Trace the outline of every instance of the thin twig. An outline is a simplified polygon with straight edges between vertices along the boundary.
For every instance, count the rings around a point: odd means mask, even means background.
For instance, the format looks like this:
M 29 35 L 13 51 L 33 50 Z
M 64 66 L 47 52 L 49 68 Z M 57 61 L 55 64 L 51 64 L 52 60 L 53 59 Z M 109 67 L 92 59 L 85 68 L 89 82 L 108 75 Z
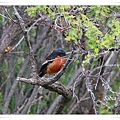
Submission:
M 12 18 L 5 7 L 6 6 L 2 6 L 3 10 L 5 11 L 9 18 L 9 20 L 14 21 L 12 22 L 17 23 L 17 21 Z
M 44 20 L 40 18 L 36 20 L 30 27 L 27 31 L 27 35 L 30 31 L 37 23 L 38 22 L 42 20 Z M 19 44 L 23 41 L 24 37 L 23 35 L 22 37 L 17 44 L 13 47 L 11 51 L 15 49 L 17 47 L 18 47 Z
M 11 20 L 11 19 L 0 13 L 1 16 L 10 20 Z

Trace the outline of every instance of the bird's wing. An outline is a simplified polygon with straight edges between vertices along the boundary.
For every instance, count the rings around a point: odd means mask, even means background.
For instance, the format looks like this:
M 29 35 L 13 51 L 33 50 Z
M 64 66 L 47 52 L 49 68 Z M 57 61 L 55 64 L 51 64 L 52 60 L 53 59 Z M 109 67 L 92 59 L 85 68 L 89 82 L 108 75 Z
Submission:
M 43 75 L 47 73 L 46 72 L 48 64 L 49 64 L 54 61 L 48 61 L 46 60 L 42 65 L 40 69 L 38 75 L 39 73 L 39 77 L 45 76 Z

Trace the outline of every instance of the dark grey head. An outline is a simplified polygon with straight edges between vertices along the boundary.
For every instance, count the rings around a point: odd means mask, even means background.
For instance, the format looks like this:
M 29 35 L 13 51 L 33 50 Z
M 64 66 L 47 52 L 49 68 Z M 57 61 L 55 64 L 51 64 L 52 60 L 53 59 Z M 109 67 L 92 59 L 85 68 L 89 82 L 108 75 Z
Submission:
M 56 49 L 45 59 L 49 60 L 54 59 L 58 56 L 62 57 L 66 55 L 66 52 L 61 48 L 57 48 L 59 49 Z

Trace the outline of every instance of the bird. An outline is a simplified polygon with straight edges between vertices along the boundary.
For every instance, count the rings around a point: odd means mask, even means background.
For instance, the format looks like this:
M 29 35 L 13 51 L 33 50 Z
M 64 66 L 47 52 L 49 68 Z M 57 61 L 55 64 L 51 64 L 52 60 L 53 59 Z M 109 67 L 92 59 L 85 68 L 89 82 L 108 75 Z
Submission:
M 46 74 L 50 74 L 48 75 L 54 74 L 60 71 L 64 65 L 66 61 L 65 55 L 66 57 L 66 53 L 62 48 L 58 48 L 58 49 L 53 50 L 51 54 L 47 56 L 45 62 L 42 64 L 40 69 L 38 73 L 39 77 L 42 77 Z

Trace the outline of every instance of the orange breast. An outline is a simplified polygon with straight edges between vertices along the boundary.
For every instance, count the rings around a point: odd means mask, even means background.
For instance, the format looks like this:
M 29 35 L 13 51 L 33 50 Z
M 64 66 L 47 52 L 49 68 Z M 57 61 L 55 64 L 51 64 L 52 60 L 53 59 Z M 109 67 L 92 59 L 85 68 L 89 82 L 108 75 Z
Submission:
M 58 56 L 59 57 L 55 58 L 55 60 L 47 66 L 47 73 L 49 74 L 53 74 L 59 72 L 62 68 L 66 61 L 66 59 L 64 58 L 62 58 Z

